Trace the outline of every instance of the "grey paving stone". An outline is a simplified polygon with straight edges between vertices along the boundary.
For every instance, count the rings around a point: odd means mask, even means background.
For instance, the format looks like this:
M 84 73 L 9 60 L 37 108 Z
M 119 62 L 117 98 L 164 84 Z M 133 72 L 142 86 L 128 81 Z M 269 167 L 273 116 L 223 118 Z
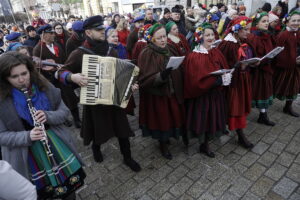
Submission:
M 220 199 L 221 200 L 239 200 L 240 198 L 236 196 L 235 195 L 228 192 L 227 192 L 223 195 L 222 196 Z
M 159 182 L 146 193 L 150 196 L 150 197 L 154 199 L 158 199 L 162 197 L 169 189 L 173 184 L 174 183 L 171 183 L 168 179 L 164 179 Z
M 285 200 L 285 198 L 281 197 L 281 196 L 271 190 L 270 192 L 269 190 L 269 192 L 265 198 L 267 200 Z
M 187 192 L 187 194 L 188 194 L 194 198 L 198 199 L 201 195 L 201 194 L 205 192 L 209 187 L 211 183 L 211 181 L 209 181 L 209 180 L 205 178 L 201 178 L 192 185 Z
M 284 166 L 289 167 L 292 163 L 295 158 L 295 155 L 291 154 L 287 152 L 283 152 L 276 160 L 276 162 L 277 162 Z
M 265 143 L 269 144 L 273 144 L 274 142 L 277 138 L 276 134 L 275 136 L 272 132 L 267 134 L 260 140 L 263 141 Z
M 168 162 L 168 165 L 173 168 L 176 168 L 180 165 L 186 160 L 188 159 L 188 156 L 183 152 L 182 152 L 178 154 L 174 157 L 173 158 L 172 160 Z
M 197 199 L 199 200 L 214 200 L 218 199 L 216 198 L 211 194 L 207 192 L 203 194 L 203 196 L 202 194 L 200 198 Z
M 254 163 L 244 174 L 244 176 L 248 179 L 252 181 L 256 181 L 265 171 L 266 169 L 267 168 L 262 165 L 257 163 Z
M 272 165 L 265 174 L 268 177 L 276 181 L 278 181 L 284 174 L 287 170 L 287 168 L 277 163 L 276 163 Z
M 300 194 L 294 193 L 293 193 L 289 199 L 290 200 L 299 200 L 300 198 Z
M 213 181 L 219 178 L 221 174 L 222 174 L 228 169 L 226 168 L 220 164 L 217 164 L 211 168 L 210 167 L 205 175 L 205 177 L 211 181 Z
M 274 192 L 280 195 L 285 198 L 288 198 L 296 188 L 298 185 L 297 183 L 288 178 L 285 177 L 283 178 L 277 183 L 273 189 Z
M 168 174 L 172 172 L 173 169 L 167 165 L 164 166 L 159 169 L 153 172 L 155 173 L 151 174 L 150 179 L 151 177 L 154 181 L 158 182 L 168 175 Z
M 130 180 L 119 187 L 113 190 L 112 193 L 117 199 L 121 199 L 120 198 L 125 196 L 133 189 L 137 186 L 137 182 L 132 179 L 130 179 Z
M 256 195 L 260 197 L 265 197 L 269 191 L 272 187 L 274 183 L 274 181 L 267 177 L 263 176 L 251 187 L 251 192 L 252 192 Z
M 240 146 L 239 146 L 234 150 L 234 154 L 235 153 L 242 156 L 246 154 L 248 151 L 248 150 Z
M 300 152 L 299 141 L 293 140 L 287 145 L 287 146 L 285 150 L 286 151 L 293 154 L 299 154 Z
M 166 193 L 159 199 L 162 200 L 173 200 L 176 198 L 169 193 Z
M 300 153 L 295 160 L 294 162 L 300 164 Z
M 243 156 L 240 160 L 239 163 L 244 165 L 248 167 L 252 165 L 259 157 L 258 155 L 252 152 L 249 152 Z
M 212 195 L 216 197 L 219 197 L 230 187 L 231 183 L 232 182 L 227 180 L 229 179 L 221 178 L 219 179 L 212 184 L 208 190 L 208 192 L 212 194 Z
M 180 166 L 171 172 L 167 177 L 169 181 L 175 184 L 177 182 L 184 176 L 189 172 L 189 168 L 185 167 L 187 166 L 182 165 Z
M 194 198 L 186 194 L 182 195 L 182 196 L 177 199 L 179 200 L 194 200 Z
M 269 151 L 275 154 L 280 154 L 283 150 L 285 148 L 286 144 L 276 141 L 271 145 L 271 148 L 270 146 Z
M 248 191 L 242 199 L 243 200 L 260 200 L 261 198 L 257 196 L 249 191 Z
M 284 131 L 284 132 L 281 133 L 277 139 L 277 141 L 282 142 L 280 143 L 288 144 L 290 142 L 294 135 L 294 133 L 292 134 L 289 133 Z
M 300 183 L 300 165 L 298 164 L 293 164 L 289 169 L 286 175 L 288 177 L 294 181 Z
M 129 196 L 130 197 L 134 199 L 137 199 L 143 196 L 151 187 L 155 185 L 155 182 L 149 178 L 146 179 L 142 182 L 140 183 L 134 188 L 130 191 Z
M 187 175 L 190 178 L 195 181 L 199 179 L 201 177 L 207 172 L 208 168 L 209 167 L 201 163 L 199 163 L 198 166 L 197 166 L 193 169 L 192 170 L 188 170 Z
M 222 159 L 223 164 L 227 166 L 231 166 L 235 164 L 241 157 L 241 156 L 235 153 L 232 152 L 227 155 L 223 157 L 225 158 Z
M 239 177 L 232 183 L 234 184 L 230 187 L 229 192 L 230 192 L 237 196 L 238 197 L 242 197 L 248 190 L 251 187 L 252 183 L 252 182 L 243 177 Z
M 237 146 L 233 144 L 229 143 L 227 143 L 219 149 L 218 152 L 224 155 L 228 155 L 230 152 L 234 151 L 235 148 L 237 148 Z
M 184 177 L 180 180 L 169 190 L 172 195 L 176 197 L 179 197 L 184 194 L 187 189 L 193 184 L 193 181 L 190 179 L 186 177 Z
M 272 153 L 268 151 L 264 153 L 258 160 L 258 162 L 267 167 L 270 167 L 277 157 L 277 155 Z
M 140 198 L 138 199 L 140 200 L 153 200 L 150 196 L 146 195 L 144 195 Z
M 252 152 L 256 153 L 257 154 L 261 155 L 268 149 L 270 145 L 269 145 L 265 143 L 260 141 L 261 142 L 259 142 L 252 148 Z
M 241 174 L 243 174 L 248 168 L 243 165 L 239 163 L 237 163 L 232 167 L 233 169 L 234 170 L 238 173 Z

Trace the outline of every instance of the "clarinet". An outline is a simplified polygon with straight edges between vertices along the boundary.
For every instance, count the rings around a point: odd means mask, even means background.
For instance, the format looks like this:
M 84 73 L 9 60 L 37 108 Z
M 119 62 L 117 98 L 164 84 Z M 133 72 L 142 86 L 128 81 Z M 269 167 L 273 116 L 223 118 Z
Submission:
M 52 170 L 55 175 L 56 179 L 59 182 L 57 183 L 61 183 L 59 178 L 57 177 L 57 173 L 58 167 L 57 163 L 54 158 L 52 151 L 51 151 L 45 127 L 43 123 L 37 122 L 35 118 L 35 114 L 37 111 L 35 107 L 34 107 L 32 103 L 31 98 L 28 93 L 28 91 L 26 87 L 25 87 L 20 90 L 24 93 L 24 94 L 26 98 L 27 104 L 28 107 L 32 118 L 34 123 L 34 126 L 37 127 L 41 128 L 43 133 L 43 137 L 40 141 L 42 142 L 44 149 L 50 159 L 50 161 L 52 165 Z

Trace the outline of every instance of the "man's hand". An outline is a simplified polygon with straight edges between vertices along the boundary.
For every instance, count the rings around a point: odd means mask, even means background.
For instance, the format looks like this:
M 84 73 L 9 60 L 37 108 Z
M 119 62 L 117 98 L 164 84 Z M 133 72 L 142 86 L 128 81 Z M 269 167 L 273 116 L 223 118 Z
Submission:
M 75 83 L 81 87 L 86 86 L 88 83 L 88 78 L 84 76 L 84 75 L 80 73 L 75 73 L 77 74 L 72 74 L 71 76 L 71 80 L 74 84 Z

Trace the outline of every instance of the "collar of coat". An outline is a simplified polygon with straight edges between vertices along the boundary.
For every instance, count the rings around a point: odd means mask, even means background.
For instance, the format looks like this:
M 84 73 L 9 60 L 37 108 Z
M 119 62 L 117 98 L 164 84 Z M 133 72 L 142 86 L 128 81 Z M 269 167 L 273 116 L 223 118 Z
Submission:
M 229 41 L 235 43 L 237 43 L 238 42 L 234 36 L 233 37 L 232 33 L 229 33 L 224 39 L 225 41 Z
M 176 36 L 169 33 L 168 36 L 168 38 L 172 41 L 177 44 L 180 42 L 180 38 Z

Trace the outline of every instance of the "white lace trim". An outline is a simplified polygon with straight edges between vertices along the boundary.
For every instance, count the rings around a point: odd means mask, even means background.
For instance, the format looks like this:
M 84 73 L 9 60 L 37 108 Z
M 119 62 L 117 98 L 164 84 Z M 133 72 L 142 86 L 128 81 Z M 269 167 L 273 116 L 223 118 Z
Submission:
M 144 39 L 140 39 L 140 40 L 137 41 L 140 42 L 146 42 L 144 43 L 148 42 Z
M 180 42 L 180 38 L 174 35 L 170 34 L 168 34 L 168 38 L 174 42 L 174 43 L 178 44 Z
M 287 26 L 286 29 L 286 30 L 291 32 L 292 31 L 298 31 L 298 29 L 293 29 Z
M 193 52 L 205 54 L 208 54 L 208 50 L 202 45 L 198 44 L 200 45 L 198 45 L 194 48 Z
M 233 33 L 229 33 L 224 39 L 225 41 L 229 41 L 232 42 L 237 43 L 237 42 L 236 38 L 231 34 Z

